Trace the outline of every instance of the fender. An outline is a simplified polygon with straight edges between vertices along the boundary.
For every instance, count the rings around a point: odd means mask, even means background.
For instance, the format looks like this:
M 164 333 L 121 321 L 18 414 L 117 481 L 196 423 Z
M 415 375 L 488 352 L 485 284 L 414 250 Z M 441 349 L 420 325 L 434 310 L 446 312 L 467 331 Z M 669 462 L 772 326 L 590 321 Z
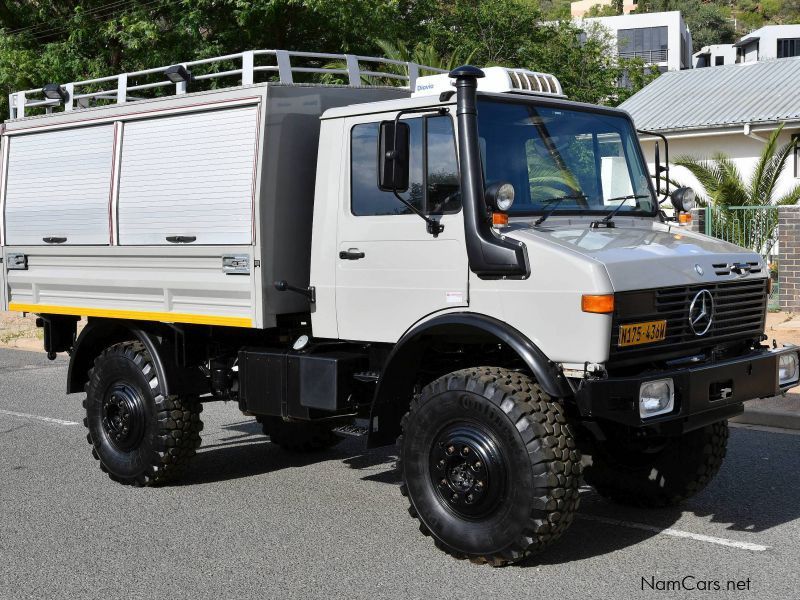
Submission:
M 79 393 L 83 391 L 95 359 L 106 348 L 114 344 L 126 341 L 140 341 L 152 358 L 155 370 L 165 395 L 192 393 L 204 393 L 210 390 L 204 378 L 190 369 L 178 367 L 175 362 L 175 348 L 167 331 L 156 332 L 142 328 L 141 323 L 117 320 L 91 319 L 78 337 L 70 353 L 70 361 L 67 379 L 67 393 Z
M 495 318 L 478 313 L 456 312 L 439 316 L 413 327 L 398 341 L 386 361 L 371 406 L 368 447 L 372 447 L 392 443 L 400 432 L 400 420 L 407 410 L 424 350 L 436 338 L 451 338 L 465 335 L 486 341 L 492 341 L 506 345 L 521 358 L 546 393 L 555 398 L 562 398 L 571 394 L 571 388 L 555 364 L 532 342 L 520 332 L 506 323 Z

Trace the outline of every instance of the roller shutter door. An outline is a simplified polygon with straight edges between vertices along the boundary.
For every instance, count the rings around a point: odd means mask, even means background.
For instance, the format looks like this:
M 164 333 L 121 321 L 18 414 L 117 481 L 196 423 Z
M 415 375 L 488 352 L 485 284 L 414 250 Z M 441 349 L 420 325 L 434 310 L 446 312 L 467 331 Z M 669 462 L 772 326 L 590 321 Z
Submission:
M 47 243 L 69 245 L 107 245 L 110 241 L 110 202 L 114 133 L 114 125 L 104 125 L 13 136 L 8 136 L 9 150 L 6 196 L 6 245 L 43 245 Z
M 258 106 L 250 106 L 144 120 L 126 123 L 123 137 L 118 206 L 120 245 L 165 245 L 178 240 L 184 243 L 203 244 L 250 244 L 252 238 L 254 169 L 258 123 Z

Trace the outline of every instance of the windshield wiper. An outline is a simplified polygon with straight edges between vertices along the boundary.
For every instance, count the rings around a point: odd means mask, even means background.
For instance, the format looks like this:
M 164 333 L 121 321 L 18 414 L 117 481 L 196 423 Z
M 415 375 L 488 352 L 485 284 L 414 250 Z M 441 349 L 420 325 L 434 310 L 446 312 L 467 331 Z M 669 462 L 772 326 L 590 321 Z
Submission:
M 552 215 L 559 205 L 559 204 L 565 200 L 587 200 L 587 196 L 583 194 L 578 194 L 576 195 L 568 195 L 546 199 L 541 201 L 542 204 L 548 203 L 552 203 L 552 206 L 546 211 L 534 222 L 534 226 L 538 226 L 545 221 L 548 217 Z
M 625 201 L 631 199 L 636 199 L 649 198 L 649 195 L 641 194 L 632 194 L 628 195 L 620 196 L 607 199 L 606 202 L 621 201 L 618 205 L 612 209 L 610 213 L 604 217 L 601 221 L 593 221 L 590 225 L 591 228 L 595 228 L 603 226 L 608 227 L 614 227 L 614 225 L 611 221 L 613 217 L 618 213 L 625 204 Z

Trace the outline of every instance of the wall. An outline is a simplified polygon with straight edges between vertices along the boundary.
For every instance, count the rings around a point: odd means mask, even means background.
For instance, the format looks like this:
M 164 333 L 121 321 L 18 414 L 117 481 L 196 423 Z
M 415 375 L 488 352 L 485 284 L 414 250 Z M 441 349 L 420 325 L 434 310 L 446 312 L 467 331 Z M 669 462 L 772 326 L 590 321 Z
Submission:
M 703 137 L 680 137 L 676 134 L 668 136 L 670 157 L 673 161 L 678 156 L 687 155 L 700 159 L 707 159 L 720 152 L 724 153 L 730 157 L 746 179 L 752 174 L 760 154 L 764 146 L 763 142 L 744 135 L 741 128 L 737 128 L 737 132 L 725 135 L 710 135 Z M 781 195 L 800 183 L 800 179 L 794 177 L 793 168 L 793 157 L 790 157 L 777 185 L 776 196 Z M 704 189 L 685 168 L 672 166 L 670 175 L 672 179 L 682 184 L 691 186 L 700 192 Z M 642 146 L 652 173 L 654 166 L 654 142 L 644 141 Z M 793 130 L 784 129 L 779 139 L 781 145 L 790 141 L 792 133 L 800 133 L 800 124 Z M 771 132 L 761 130 L 758 135 L 766 140 Z M 664 161 L 663 147 L 660 160 Z

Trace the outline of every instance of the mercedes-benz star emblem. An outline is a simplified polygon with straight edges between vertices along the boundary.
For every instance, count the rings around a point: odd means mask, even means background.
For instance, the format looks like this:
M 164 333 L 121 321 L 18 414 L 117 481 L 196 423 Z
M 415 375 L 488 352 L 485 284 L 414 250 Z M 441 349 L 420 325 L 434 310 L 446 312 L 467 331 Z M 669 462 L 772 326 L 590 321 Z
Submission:
M 707 333 L 712 324 L 714 315 L 714 303 L 712 295 L 707 289 L 703 289 L 694 296 L 689 308 L 689 323 L 692 330 L 696 336 L 702 336 Z

